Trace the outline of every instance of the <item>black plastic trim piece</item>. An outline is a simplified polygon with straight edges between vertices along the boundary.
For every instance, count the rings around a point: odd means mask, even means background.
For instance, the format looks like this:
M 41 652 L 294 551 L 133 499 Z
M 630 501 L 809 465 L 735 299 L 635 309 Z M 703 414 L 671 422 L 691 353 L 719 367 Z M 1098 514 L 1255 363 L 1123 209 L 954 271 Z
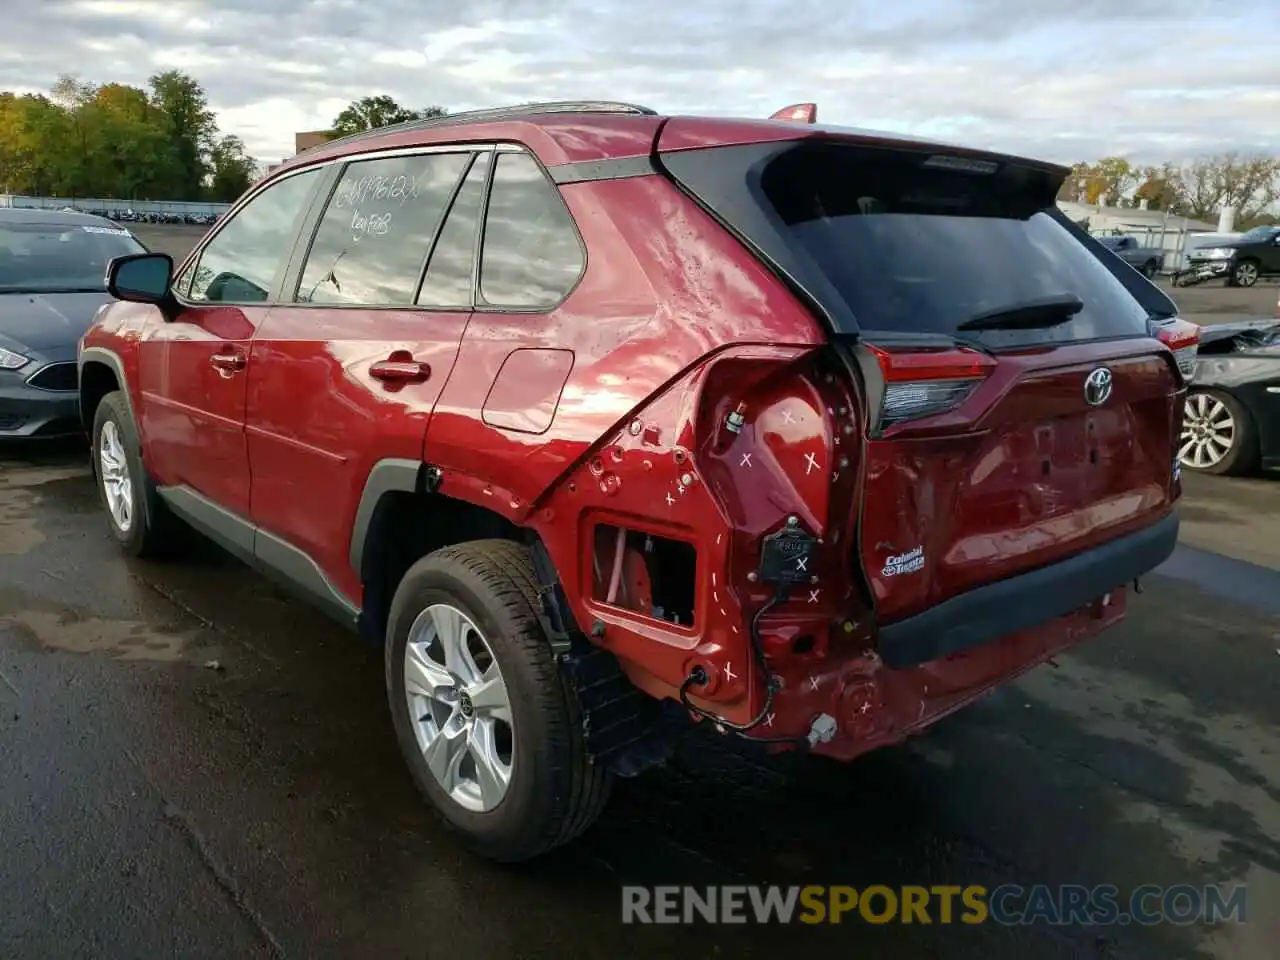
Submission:
M 255 528 L 253 524 L 213 502 L 188 486 L 159 487 L 157 491 L 171 511 L 187 523 L 245 563 L 252 565 L 254 561 Z
M 275 535 L 260 529 L 250 521 L 218 505 L 188 486 L 160 487 L 158 492 L 173 513 L 226 549 L 239 559 L 314 603 L 337 620 L 350 628 L 356 627 L 360 611 L 330 581 L 315 561 L 304 552 Z
M 907 619 L 879 629 L 878 653 L 887 666 L 900 669 L 920 665 L 1039 625 L 1074 612 L 1116 588 L 1152 571 L 1171 556 L 1178 542 L 1179 517 L 1173 511 L 1155 523 L 1054 564 L 969 591 Z
M 415 460 L 388 458 L 375 463 L 367 478 L 355 516 L 349 550 L 349 557 L 353 570 L 360 574 L 363 570 L 364 552 L 369 530 L 377 505 L 384 494 L 397 491 L 413 493 L 419 492 L 423 463 Z
M 86 347 L 77 356 L 77 375 L 78 387 L 83 385 L 83 366 L 88 362 L 99 362 L 111 368 L 116 378 L 128 412 L 136 427 L 139 423 L 132 406 L 132 400 L 123 362 L 115 352 L 101 347 Z M 93 424 L 86 424 L 87 432 L 91 430 Z
M 658 172 L 649 155 L 634 157 L 604 160 L 571 162 L 553 165 L 547 168 L 556 185 L 624 179 L 657 174 Z

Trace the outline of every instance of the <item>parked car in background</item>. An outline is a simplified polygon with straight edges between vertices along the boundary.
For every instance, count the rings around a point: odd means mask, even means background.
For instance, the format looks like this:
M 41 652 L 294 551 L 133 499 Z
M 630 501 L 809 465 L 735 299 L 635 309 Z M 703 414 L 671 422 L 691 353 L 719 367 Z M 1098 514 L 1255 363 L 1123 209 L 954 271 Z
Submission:
M 1100 236 L 1095 239 L 1149 279 L 1153 279 L 1162 271 L 1164 251 L 1142 246 L 1136 238 L 1131 236 Z
M 146 252 L 146 248 L 128 231 L 107 220 L 78 212 L 0 207 L 0 439 L 39 438 L 79 434 L 82 430 L 78 409 L 76 346 L 97 312 L 110 299 L 104 283 L 107 265 L 114 257 Z
M 1226 279 L 1231 286 L 1252 287 L 1260 278 L 1280 276 L 1280 226 L 1259 226 L 1232 240 L 1215 242 L 1211 245 L 1193 249 L 1188 255 L 1187 271 L 1192 273 L 1203 270 Z
M 1186 398 L 1179 455 L 1184 468 L 1210 474 L 1237 475 L 1250 473 L 1258 467 L 1280 468 L 1280 319 L 1239 322 L 1202 327 L 1194 380 Z
M 1129 586 L 1172 554 L 1178 534 L 1177 437 L 1199 329 L 1176 318 L 1172 300 L 1064 217 L 1055 200 L 1069 169 L 1044 162 L 816 124 L 803 106 L 782 112 L 809 122 L 668 116 L 628 104 L 565 103 L 482 111 L 376 129 L 309 150 L 256 183 L 178 267 L 162 253 L 121 258 L 109 270 L 113 303 L 84 338 L 80 401 L 108 530 L 127 553 L 158 554 L 180 547 L 185 522 L 312 599 L 384 650 L 386 694 L 401 752 L 422 793 L 478 851 L 503 861 L 529 858 L 576 837 L 601 813 L 611 781 L 661 761 L 689 726 L 845 760 L 898 741 L 1122 619 Z

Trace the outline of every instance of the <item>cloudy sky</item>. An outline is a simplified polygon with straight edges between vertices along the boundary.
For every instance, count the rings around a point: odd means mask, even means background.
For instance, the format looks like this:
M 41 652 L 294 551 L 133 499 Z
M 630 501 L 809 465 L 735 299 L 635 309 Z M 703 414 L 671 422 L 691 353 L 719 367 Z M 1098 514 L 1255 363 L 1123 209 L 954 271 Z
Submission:
M 1118 152 L 1146 162 L 1226 149 L 1280 151 L 1280 0 L 622 0 L 11 0 L 0 28 L 0 89 L 45 90 L 62 71 L 96 82 L 142 83 L 155 70 L 179 67 L 203 82 L 224 131 L 239 134 L 256 157 L 271 161 L 291 154 L 293 131 L 327 126 L 347 101 L 383 91 L 410 106 L 437 104 L 456 110 L 538 99 L 609 98 L 642 103 L 663 111 L 765 116 L 789 102 L 816 101 L 823 121 L 897 131 L 1025 152 L 1064 162 Z

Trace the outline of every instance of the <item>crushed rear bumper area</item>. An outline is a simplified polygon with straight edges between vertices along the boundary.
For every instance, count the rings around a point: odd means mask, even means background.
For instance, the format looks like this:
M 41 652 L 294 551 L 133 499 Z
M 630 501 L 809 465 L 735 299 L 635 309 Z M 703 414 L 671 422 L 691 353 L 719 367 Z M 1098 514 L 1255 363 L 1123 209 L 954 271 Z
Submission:
M 1155 523 L 1048 566 L 971 590 L 907 619 L 881 628 L 877 650 L 886 667 L 905 668 L 927 663 L 1032 628 L 1071 613 L 1156 568 L 1171 555 L 1177 543 L 1179 520 L 1175 511 Z

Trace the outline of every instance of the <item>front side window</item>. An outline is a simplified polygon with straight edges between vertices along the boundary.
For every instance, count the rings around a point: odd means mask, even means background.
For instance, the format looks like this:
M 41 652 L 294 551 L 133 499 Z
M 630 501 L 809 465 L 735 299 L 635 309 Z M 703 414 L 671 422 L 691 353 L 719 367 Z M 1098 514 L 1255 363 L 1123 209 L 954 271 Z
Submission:
M 585 265 L 585 257 L 573 220 L 557 190 L 531 156 L 519 152 L 498 155 L 487 209 L 481 257 L 480 294 L 486 305 L 519 309 L 549 309 L 563 299 L 575 286 Z
M 268 300 L 277 274 L 289 257 L 298 225 L 320 171 L 314 169 L 282 179 L 256 195 L 227 222 L 203 249 L 191 275 L 188 289 L 185 276 L 176 286 L 178 292 L 199 303 L 259 303 Z
M 448 204 L 471 159 L 471 153 L 459 152 L 390 157 L 354 162 L 346 168 L 319 223 L 295 298 L 297 302 L 321 305 L 412 306 L 424 264 Z
M 146 252 L 129 231 L 103 223 L 60 222 L 44 220 L 0 220 L 0 293 L 49 293 L 100 292 L 105 290 L 105 275 L 108 264 L 115 257 Z

